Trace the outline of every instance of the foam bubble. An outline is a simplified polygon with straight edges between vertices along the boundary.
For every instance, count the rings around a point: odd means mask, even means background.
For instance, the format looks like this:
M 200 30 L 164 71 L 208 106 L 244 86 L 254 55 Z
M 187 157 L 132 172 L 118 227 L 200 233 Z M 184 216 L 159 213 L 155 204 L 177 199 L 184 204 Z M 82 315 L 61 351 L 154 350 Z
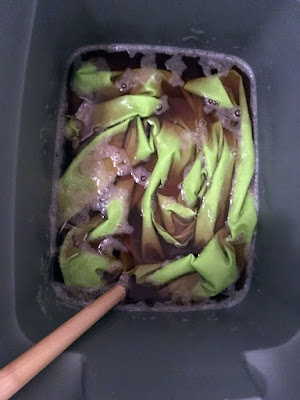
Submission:
M 107 208 L 109 204 L 113 199 L 117 199 L 121 201 L 123 207 L 122 211 L 123 211 L 121 220 L 114 234 L 131 234 L 133 231 L 133 227 L 127 222 L 129 211 L 129 200 L 128 202 L 129 193 L 127 189 L 111 184 L 111 185 L 98 192 L 97 200 L 94 202 L 93 206 L 94 210 L 100 211 L 102 215 L 107 216 Z
M 134 231 L 134 229 L 125 219 L 124 223 L 120 224 L 119 225 L 117 233 L 120 234 L 124 234 L 129 235 L 133 233 Z
M 128 68 L 127 68 L 120 78 L 115 82 L 116 87 L 122 92 L 126 92 L 134 88 L 138 85 L 139 81 L 136 74 L 132 69 Z
M 118 194 L 117 192 L 117 187 L 113 184 L 111 184 L 103 189 L 98 191 L 97 201 L 94 204 L 94 210 L 97 210 L 101 212 L 101 214 L 106 215 L 106 213 L 107 207 L 110 201 L 119 194 L 121 194 L 118 190 Z M 124 192 L 123 197 L 125 194 Z
M 98 247 L 98 251 L 102 254 L 109 257 L 113 256 L 113 252 L 116 250 L 122 252 L 128 252 L 127 248 L 122 242 L 115 238 L 111 236 L 107 236 L 107 237 L 103 239 L 100 243 Z
M 188 68 L 182 59 L 182 56 L 175 54 L 170 59 L 166 61 L 165 65 L 168 70 L 172 72 L 172 75 L 170 79 L 169 78 L 169 83 L 173 86 L 178 86 L 182 87 L 184 86 L 184 82 L 181 78 L 183 71 Z
M 115 173 L 112 171 L 108 171 L 105 166 L 103 159 L 104 157 L 100 155 L 97 149 L 92 149 L 94 150 L 89 151 L 82 161 L 80 165 L 80 172 L 85 176 L 89 176 L 96 184 L 98 188 L 102 188 L 108 185 L 113 181 L 115 177 Z
M 94 59 L 94 63 L 97 68 L 101 71 L 111 71 L 111 70 L 108 64 L 106 59 L 102 57 L 98 57 Z
M 146 188 L 149 182 L 150 174 L 150 172 L 148 171 L 143 167 L 138 167 L 136 168 L 131 170 L 131 174 L 135 182 L 140 185 Z
M 168 97 L 167 95 L 163 95 L 160 99 L 160 104 L 156 107 L 155 114 L 158 115 L 162 114 L 170 108 L 168 101 Z
M 102 159 L 98 159 L 95 157 L 93 152 L 91 150 L 85 157 L 80 166 L 80 171 L 82 175 L 94 177 L 94 176 L 98 176 L 99 172 L 103 170 L 104 167 Z
M 130 174 L 131 170 L 131 163 L 129 158 L 125 150 L 116 148 L 117 147 L 110 146 L 110 148 L 111 152 L 110 157 L 113 162 L 114 167 L 117 168 L 117 175 L 122 176 L 124 176 Z
M 203 72 L 205 76 L 210 76 L 214 74 L 218 74 L 220 76 L 227 76 L 227 75 L 229 71 L 233 66 L 233 62 L 230 60 L 226 59 L 220 60 L 213 59 L 210 57 L 202 55 L 198 63 L 202 68 Z
M 137 50 L 129 49 L 128 48 L 127 52 L 130 58 L 134 58 L 138 52 Z
M 122 262 L 119 260 L 114 260 L 114 261 L 110 263 L 108 269 L 106 270 L 110 273 L 113 273 L 122 272 L 123 266 Z
M 204 100 L 205 102 L 204 111 L 208 114 L 212 112 L 215 112 L 223 127 L 234 134 L 237 139 L 240 135 L 241 121 L 241 111 L 240 107 L 234 107 L 230 108 L 220 107 L 218 102 L 214 101 L 215 100 L 205 98 Z
M 163 78 L 162 74 L 157 70 L 156 59 L 156 54 L 154 53 L 146 53 L 141 60 L 140 65 L 141 67 L 138 73 L 138 79 L 140 84 L 143 85 L 148 81 L 151 79 L 157 83 L 157 85 L 160 85 Z
M 156 61 L 156 54 L 154 53 L 147 53 L 142 57 L 140 65 L 141 65 L 141 68 L 157 68 Z
M 93 160 L 95 164 L 99 163 L 99 165 L 103 164 L 103 159 L 111 158 L 113 165 L 117 170 L 117 176 L 124 176 L 130 173 L 132 168 L 130 160 L 125 150 L 117 147 L 109 145 L 109 140 L 102 140 L 100 144 L 94 149 L 91 152 L 94 156 Z
M 201 118 L 198 123 L 198 124 L 194 130 L 192 131 L 191 132 L 191 137 L 193 142 L 198 148 L 202 149 L 203 147 L 203 142 L 206 140 L 208 132 L 207 129 L 207 123 L 205 119 L 203 118 Z

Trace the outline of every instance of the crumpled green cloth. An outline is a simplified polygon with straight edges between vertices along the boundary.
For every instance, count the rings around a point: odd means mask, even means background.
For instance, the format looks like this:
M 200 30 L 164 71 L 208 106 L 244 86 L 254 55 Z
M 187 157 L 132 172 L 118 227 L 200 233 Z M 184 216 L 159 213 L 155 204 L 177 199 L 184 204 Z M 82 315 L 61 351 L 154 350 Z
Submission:
M 230 70 L 228 75 L 204 77 L 188 81 L 183 87 L 174 87 L 170 82 L 172 72 L 149 68 L 121 71 L 100 71 L 95 63 L 87 62 L 76 71 L 71 87 L 82 102 L 76 114 L 67 118 L 66 133 L 69 140 L 85 143 L 86 138 L 92 138 L 78 153 L 60 179 L 58 191 L 61 222 L 71 221 L 86 208 L 100 213 L 86 222 L 77 223 L 68 233 L 61 248 L 59 260 L 65 283 L 70 286 L 97 287 L 105 284 L 104 271 L 112 273 L 125 271 L 135 275 L 137 283 L 150 285 L 165 290 L 172 296 L 176 296 L 184 287 L 188 289 L 191 301 L 216 295 L 236 281 L 241 270 L 246 266 L 257 218 L 251 185 L 255 160 L 252 130 L 242 78 L 235 70 Z M 135 210 L 136 218 L 130 226 L 131 210 Z M 171 247 L 180 253 L 169 259 Z M 121 253 L 121 257 L 116 256 L 116 250 Z

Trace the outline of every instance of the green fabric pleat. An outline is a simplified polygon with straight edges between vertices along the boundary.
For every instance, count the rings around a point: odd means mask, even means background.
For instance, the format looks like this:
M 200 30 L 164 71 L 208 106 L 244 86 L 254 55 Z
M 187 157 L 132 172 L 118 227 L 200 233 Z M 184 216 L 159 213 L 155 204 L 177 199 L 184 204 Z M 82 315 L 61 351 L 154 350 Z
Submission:
M 143 219 L 142 252 L 145 257 L 149 248 L 154 250 L 158 253 L 162 255 L 162 250 L 154 225 L 154 219 L 153 196 L 158 186 L 165 183 L 173 160 L 180 160 L 180 145 L 178 137 L 169 133 L 165 126 L 163 126 L 155 138 L 155 145 L 157 153 L 157 161 L 152 173 L 147 187 L 143 196 L 141 208 Z
M 80 67 L 76 72 L 74 76 L 73 83 L 73 88 L 75 92 L 80 96 L 87 96 L 91 95 L 95 92 L 101 93 L 104 98 L 109 98 L 118 97 L 120 90 L 112 83 L 112 79 L 117 77 L 121 74 L 119 72 L 103 71 L 99 71 L 94 63 L 90 62 L 87 62 Z
M 214 160 L 216 164 L 213 175 L 208 176 L 207 182 L 209 185 L 207 192 L 203 199 L 201 206 L 198 212 L 195 235 L 195 244 L 198 246 L 207 244 L 214 235 L 214 229 L 220 206 L 220 202 L 225 201 L 222 197 L 222 192 L 226 191 L 226 186 L 231 186 L 231 182 L 234 163 L 234 157 L 224 137 L 222 125 L 219 122 L 214 125 L 212 129 L 217 132 L 218 142 L 220 143 L 221 153 L 218 158 L 219 159 Z M 206 160 L 209 160 L 211 154 L 206 153 Z
M 255 158 L 254 149 L 254 144 L 252 134 L 252 127 L 248 110 L 246 97 L 241 76 L 235 71 L 230 71 L 230 78 L 231 76 L 238 82 L 239 92 L 239 104 L 241 108 L 241 135 L 239 139 L 239 152 L 237 162 L 235 178 L 233 185 L 233 189 L 232 202 L 228 217 L 228 225 L 233 240 L 238 240 L 241 236 L 245 238 L 248 245 L 251 242 L 254 230 L 257 220 L 253 195 L 249 189 L 250 183 L 253 176 Z M 240 224 L 243 220 L 244 224 Z
M 140 117 L 137 117 L 137 147 L 135 155 L 135 158 L 136 162 L 139 162 L 146 159 L 155 151 L 154 144 L 154 139 L 155 133 L 152 132 L 148 139 L 145 133 L 145 128 L 142 121 Z M 152 127 L 151 123 L 152 121 L 147 122 L 147 120 L 146 119 L 145 123 Z
M 103 237 L 114 234 L 118 231 L 119 225 L 122 224 L 123 218 L 123 208 L 124 206 L 122 200 L 118 198 L 113 198 L 109 203 L 107 207 L 107 219 L 101 224 L 91 231 L 89 235 L 89 239 L 93 240 L 98 238 Z
M 213 76 L 208 77 L 198 78 L 190 81 L 185 84 L 184 89 L 191 93 L 208 98 L 208 99 L 212 99 L 219 102 L 220 106 L 228 108 L 232 107 L 233 105 L 219 77 Z
M 184 198 L 189 206 L 192 207 L 196 204 L 201 188 L 204 182 L 205 178 L 202 167 L 202 153 L 196 159 L 193 164 L 189 172 L 183 181 L 182 190 L 183 190 Z
M 88 224 L 83 225 L 79 227 L 73 227 L 68 233 L 61 248 L 59 259 L 61 270 L 66 284 L 71 286 L 90 287 L 97 287 L 102 284 L 101 277 L 101 272 L 107 271 L 112 272 L 122 268 L 122 265 L 116 259 L 98 254 L 94 249 L 87 245 L 83 246 L 84 238 L 88 234 L 89 230 L 95 227 L 99 222 L 97 218 Z

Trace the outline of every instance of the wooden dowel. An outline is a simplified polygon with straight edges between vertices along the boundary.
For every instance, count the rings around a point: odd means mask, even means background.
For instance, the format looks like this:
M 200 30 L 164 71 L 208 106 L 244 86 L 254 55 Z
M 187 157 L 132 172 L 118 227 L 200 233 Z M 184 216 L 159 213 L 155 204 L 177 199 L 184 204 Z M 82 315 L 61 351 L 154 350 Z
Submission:
M 24 353 L 0 370 L 0 400 L 7 400 L 12 396 L 58 356 L 112 308 L 124 298 L 126 294 L 126 289 L 122 286 L 118 284 L 90 304 Z

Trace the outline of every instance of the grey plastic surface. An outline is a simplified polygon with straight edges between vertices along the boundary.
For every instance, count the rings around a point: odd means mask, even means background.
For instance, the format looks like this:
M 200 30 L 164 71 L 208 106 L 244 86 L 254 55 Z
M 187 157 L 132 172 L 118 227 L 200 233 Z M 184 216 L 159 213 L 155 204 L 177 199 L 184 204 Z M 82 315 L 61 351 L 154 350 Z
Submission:
M 300 399 L 297 365 L 300 346 L 296 338 L 278 349 L 263 351 L 256 349 L 276 347 L 295 335 L 300 326 L 299 255 L 300 220 L 299 145 L 299 32 L 300 3 L 296 1 L 242 2 L 235 0 L 212 1 L 208 0 L 156 1 L 137 0 L 127 1 L 34 1 L 2 0 L 0 4 L 0 52 L 1 186 L 0 319 L 0 361 L 2 366 L 75 312 L 71 309 L 58 303 L 52 293 L 39 290 L 48 272 L 50 186 L 59 98 L 65 63 L 75 49 L 88 44 L 124 42 L 181 46 L 233 54 L 245 60 L 253 69 L 257 80 L 260 171 L 260 208 L 254 276 L 249 294 L 238 306 L 228 310 L 168 314 L 113 312 L 107 316 L 14 398 L 19 399 L 106 399 L 121 400 L 138 399 L 209 400 L 261 398 L 265 400 Z M 253 349 L 262 367 L 256 366 L 249 374 L 241 355 Z M 266 364 L 271 360 L 274 371 Z

